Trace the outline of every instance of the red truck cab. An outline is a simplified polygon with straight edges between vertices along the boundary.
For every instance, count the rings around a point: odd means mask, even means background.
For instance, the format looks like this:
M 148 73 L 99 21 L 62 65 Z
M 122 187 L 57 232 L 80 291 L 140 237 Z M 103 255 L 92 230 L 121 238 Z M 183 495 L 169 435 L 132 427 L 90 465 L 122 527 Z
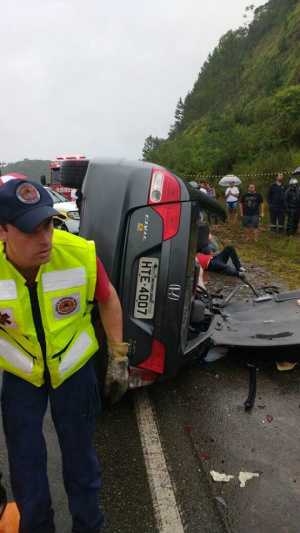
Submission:
M 71 200 L 74 200 L 74 197 L 72 195 L 72 188 L 61 185 L 60 174 L 60 169 L 62 161 L 69 160 L 81 160 L 85 159 L 85 156 L 72 156 L 68 157 L 62 156 L 64 157 L 57 157 L 56 161 L 52 162 L 50 165 L 50 177 L 49 186 L 53 189 L 59 192 Z

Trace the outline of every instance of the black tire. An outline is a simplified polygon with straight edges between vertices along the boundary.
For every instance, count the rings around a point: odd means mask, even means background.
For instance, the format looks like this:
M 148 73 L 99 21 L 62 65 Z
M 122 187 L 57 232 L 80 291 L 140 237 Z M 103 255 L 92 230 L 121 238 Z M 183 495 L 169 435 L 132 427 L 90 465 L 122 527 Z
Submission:
M 60 180 L 62 185 L 72 188 L 81 189 L 84 178 L 86 174 L 87 168 L 90 160 L 66 160 L 62 161 L 60 169 Z

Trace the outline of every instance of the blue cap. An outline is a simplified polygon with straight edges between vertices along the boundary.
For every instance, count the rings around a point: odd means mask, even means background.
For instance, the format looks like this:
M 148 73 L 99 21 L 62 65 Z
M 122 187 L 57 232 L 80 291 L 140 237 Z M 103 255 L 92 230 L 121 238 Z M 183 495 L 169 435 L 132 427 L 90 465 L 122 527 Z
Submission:
M 61 218 L 66 217 L 53 208 L 53 201 L 50 195 L 42 185 L 33 181 L 25 179 L 11 179 L 0 187 L 0 222 L 2 225 L 8 223 L 25 233 L 30 233 L 42 222 L 46 219 L 55 215 Z

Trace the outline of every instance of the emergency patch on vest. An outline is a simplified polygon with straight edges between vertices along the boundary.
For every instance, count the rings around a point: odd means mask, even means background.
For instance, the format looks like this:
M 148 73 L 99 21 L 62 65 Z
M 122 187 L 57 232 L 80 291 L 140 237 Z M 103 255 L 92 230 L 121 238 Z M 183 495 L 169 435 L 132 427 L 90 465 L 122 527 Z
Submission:
M 79 313 L 81 309 L 80 300 L 80 293 L 75 293 L 70 295 L 57 297 L 52 298 L 52 302 L 55 321 L 63 318 L 67 318 L 75 314 Z
M 40 194 L 36 187 L 33 185 L 29 183 L 25 182 L 25 183 L 18 186 L 16 190 L 16 194 L 19 200 L 27 204 L 32 204 L 37 203 L 40 199 Z
M 14 317 L 13 310 L 10 308 L 0 308 L 0 325 L 4 326 L 8 328 L 15 328 L 16 330 L 17 326 Z

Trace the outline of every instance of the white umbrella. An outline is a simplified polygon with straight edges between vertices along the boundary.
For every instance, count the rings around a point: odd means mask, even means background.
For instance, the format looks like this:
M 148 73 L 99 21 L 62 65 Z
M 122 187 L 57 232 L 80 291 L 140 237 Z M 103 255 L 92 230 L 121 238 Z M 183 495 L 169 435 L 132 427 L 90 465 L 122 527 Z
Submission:
M 292 173 L 292 175 L 299 175 L 300 173 L 300 167 L 296 168 Z
M 226 176 L 222 178 L 219 182 L 219 185 L 226 187 L 228 187 L 230 186 L 230 182 L 234 182 L 234 185 L 239 185 L 242 183 L 240 179 L 236 176 L 232 175 L 226 175 Z

